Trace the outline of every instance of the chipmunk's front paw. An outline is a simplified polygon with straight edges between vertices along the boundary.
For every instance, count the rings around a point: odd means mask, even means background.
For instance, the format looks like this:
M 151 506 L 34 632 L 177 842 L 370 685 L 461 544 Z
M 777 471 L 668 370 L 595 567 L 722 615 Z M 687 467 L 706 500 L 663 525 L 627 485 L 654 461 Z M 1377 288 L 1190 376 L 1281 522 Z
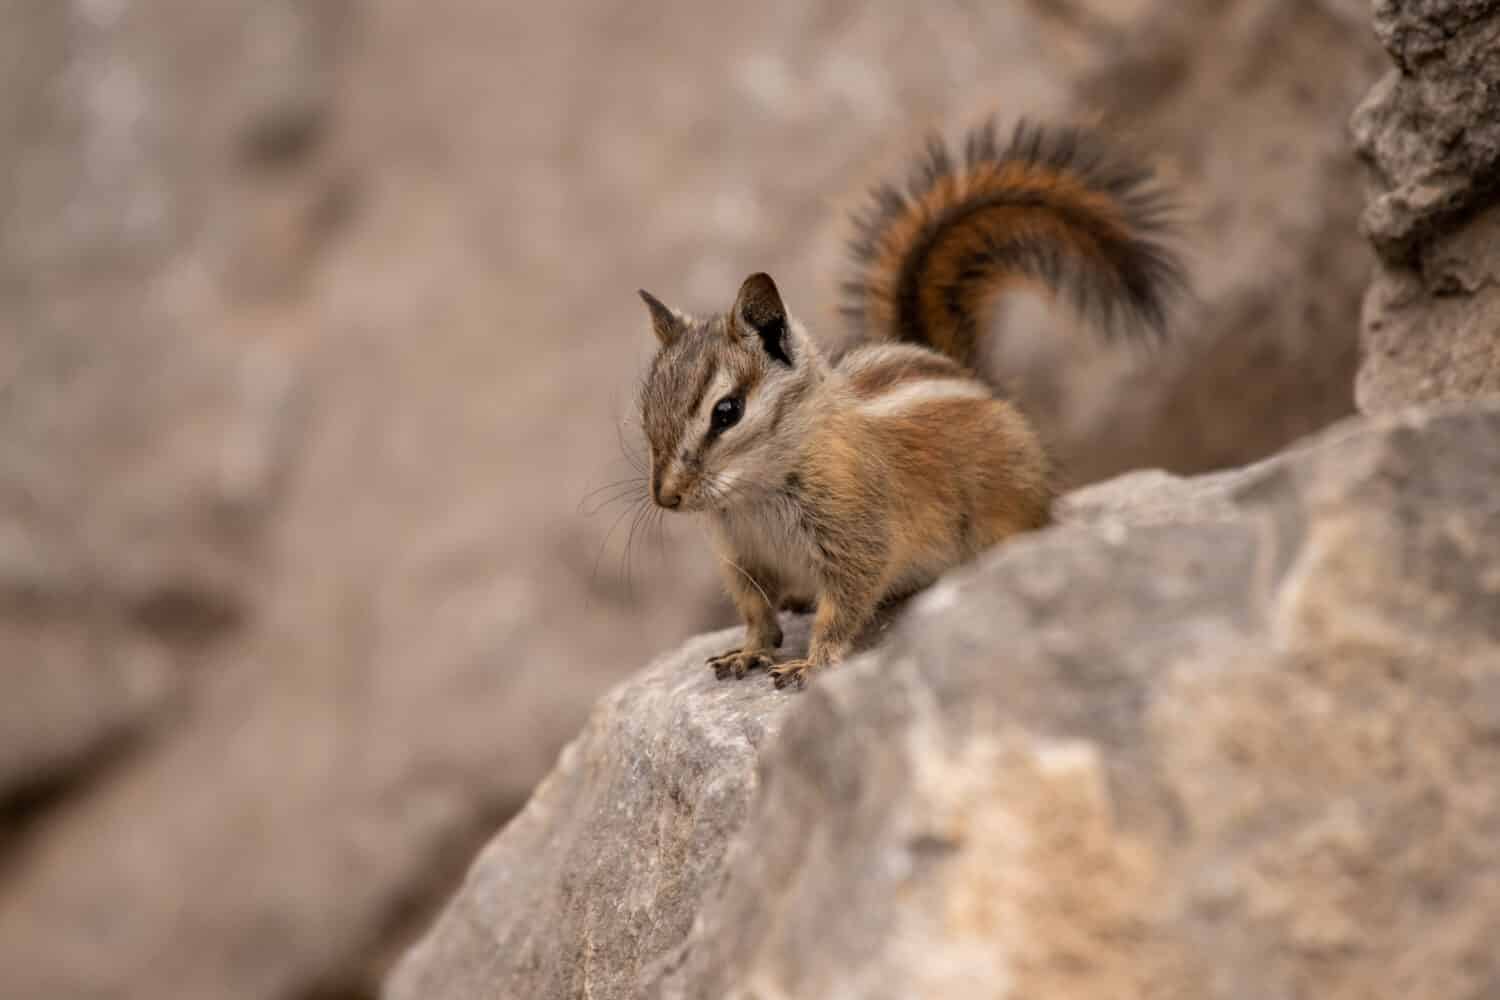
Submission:
M 723 680 L 732 676 L 736 679 L 742 679 L 749 670 L 759 667 L 769 667 L 774 661 L 769 652 L 762 650 L 734 650 L 721 655 L 708 658 L 707 663 L 713 668 L 716 679 Z
M 814 665 L 807 659 L 793 659 L 785 662 L 772 668 L 770 672 L 775 688 L 779 689 L 788 688 L 801 689 L 805 687 L 808 674 L 814 669 Z

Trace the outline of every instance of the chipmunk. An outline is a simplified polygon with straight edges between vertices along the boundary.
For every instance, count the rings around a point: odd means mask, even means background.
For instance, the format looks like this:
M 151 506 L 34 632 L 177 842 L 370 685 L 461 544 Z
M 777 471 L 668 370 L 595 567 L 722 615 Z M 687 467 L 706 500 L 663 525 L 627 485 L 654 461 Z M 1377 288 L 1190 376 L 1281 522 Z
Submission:
M 858 217 L 843 311 L 865 342 L 834 362 L 785 308 L 775 282 L 763 272 L 746 278 L 729 312 L 702 318 L 682 313 L 641 290 L 659 346 L 640 393 L 640 414 L 650 449 L 650 491 L 656 504 L 671 511 L 707 513 L 728 588 L 747 629 L 743 645 L 707 660 L 720 680 L 768 666 L 776 687 L 804 685 L 808 673 L 840 661 L 883 602 L 908 595 L 1004 538 L 1048 525 L 1055 490 L 1052 463 L 1026 417 L 976 376 L 977 347 L 997 292 L 1033 284 L 1069 301 L 1105 335 L 1162 335 L 1172 295 L 1186 285 L 1182 265 L 1167 245 L 1172 207 L 1149 171 L 1114 153 L 1097 135 L 1077 129 L 1046 129 L 1022 121 L 1005 143 L 992 121 L 967 134 L 961 159 L 934 138 L 905 187 L 879 186 L 870 211 Z M 816 608 L 808 656 L 775 665 L 781 607 L 812 602 Z

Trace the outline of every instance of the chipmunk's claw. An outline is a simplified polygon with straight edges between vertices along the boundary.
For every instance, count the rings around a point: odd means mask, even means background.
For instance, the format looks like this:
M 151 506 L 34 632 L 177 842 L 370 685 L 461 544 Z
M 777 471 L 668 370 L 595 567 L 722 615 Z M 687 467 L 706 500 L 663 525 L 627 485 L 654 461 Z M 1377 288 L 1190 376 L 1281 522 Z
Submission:
M 807 677 L 813 666 L 807 659 L 798 659 L 785 662 L 772 668 L 770 672 L 775 689 L 791 688 L 799 690 L 805 688 Z
M 707 664 L 712 667 L 717 679 L 724 680 L 732 676 L 736 679 L 742 679 L 749 670 L 761 667 L 769 667 L 774 661 L 769 653 L 756 650 L 734 650 L 720 655 L 708 658 Z

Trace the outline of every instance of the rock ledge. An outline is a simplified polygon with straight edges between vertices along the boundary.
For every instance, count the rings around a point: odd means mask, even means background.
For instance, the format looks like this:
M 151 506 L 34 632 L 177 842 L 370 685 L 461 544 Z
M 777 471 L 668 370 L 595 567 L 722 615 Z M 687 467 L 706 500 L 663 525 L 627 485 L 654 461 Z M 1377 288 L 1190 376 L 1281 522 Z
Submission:
M 1347 421 L 1269 463 L 1191 481 L 1138 473 L 1068 497 L 1060 527 L 1006 545 L 918 597 L 877 647 L 790 698 L 762 683 L 714 684 L 700 660 L 735 634 L 700 637 L 610 694 L 524 813 L 488 847 L 442 919 L 391 979 L 390 1000 L 517 996 L 552 998 L 1024 997 L 1479 997 L 1500 989 L 1500 838 L 1500 738 L 1500 404 Z

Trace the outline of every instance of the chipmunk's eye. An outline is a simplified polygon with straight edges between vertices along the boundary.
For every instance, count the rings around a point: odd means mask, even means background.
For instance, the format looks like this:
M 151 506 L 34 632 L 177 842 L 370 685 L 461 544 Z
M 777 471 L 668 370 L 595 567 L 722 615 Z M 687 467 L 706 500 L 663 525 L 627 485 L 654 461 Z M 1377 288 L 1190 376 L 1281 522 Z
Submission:
M 740 420 L 743 410 L 743 399 L 736 396 L 727 396 L 715 404 L 711 416 L 711 429 L 715 432 L 721 432 L 733 426 Z

